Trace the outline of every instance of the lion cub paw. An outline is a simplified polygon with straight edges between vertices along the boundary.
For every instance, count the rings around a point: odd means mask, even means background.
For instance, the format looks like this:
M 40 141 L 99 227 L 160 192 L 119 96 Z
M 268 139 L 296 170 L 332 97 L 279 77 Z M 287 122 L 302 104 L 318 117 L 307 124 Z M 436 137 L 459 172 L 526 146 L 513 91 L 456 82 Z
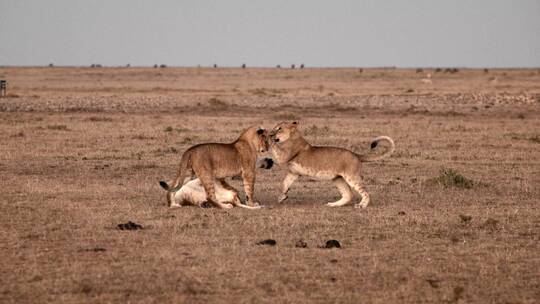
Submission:
M 354 205 L 355 208 L 359 208 L 363 209 L 367 207 L 369 205 L 366 203 L 358 203 Z
M 229 203 L 225 204 L 223 204 L 220 206 L 224 209 L 229 209 L 233 208 L 233 205 Z
M 340 206 L 342 205 L 335 203 L 337 202 L 329 202 L 325 204 L 330 207 L 335 207 Z

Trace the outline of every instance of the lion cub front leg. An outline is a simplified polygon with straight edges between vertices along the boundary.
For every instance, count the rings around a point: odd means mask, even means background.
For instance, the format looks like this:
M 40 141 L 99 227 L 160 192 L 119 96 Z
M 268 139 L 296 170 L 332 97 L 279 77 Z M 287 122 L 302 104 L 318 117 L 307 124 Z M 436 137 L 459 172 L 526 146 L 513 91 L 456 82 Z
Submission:
M 294 183 L 299 176 L 298 174 L 293 173 L 289 171 L 282 184 L 282 187 L 281 194 L 278 200 L 278 203 L 282 203 L 283 202 L 288 198 L 287 194 L 291 185 Z
M 250 171 L 243 171 L 242 174 L 244 188 L 246 196 L 246 204 L 249 206 L 258 206 L 259 204 L 254 202 L 253 197 L 254 189 L 255 177 L 255 173 Z

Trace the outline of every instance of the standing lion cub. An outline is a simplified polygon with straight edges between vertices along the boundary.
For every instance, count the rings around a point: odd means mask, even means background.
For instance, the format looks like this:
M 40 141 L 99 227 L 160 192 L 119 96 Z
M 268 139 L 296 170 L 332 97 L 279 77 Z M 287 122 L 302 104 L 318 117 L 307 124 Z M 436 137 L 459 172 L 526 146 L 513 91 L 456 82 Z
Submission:
M 333 147 L 312 146 L 304 139 L 298 130 L 298 122 L 289 123 L 283 122 L 275 126 L 270 135 L 270 144 L 275 161 L 279 164 L 287 164 L 289 171 L 283 182 L 281 194 L 279 199 L 280 203 L 287 199 L 287 192 L 294 181 L 300 176 L 308 176 L 320 179 L 333 181 L 343 198 L 335 202 L 327 203 L 328 206 L 342 206 L 349 203 L 353 197 L 352 188 L 361 196 L 361 201 L 354 206 L 364 208 L 369 204 L 369 195 L 363 188 L 360 174 L 361 162 L 368 162 L 382 159 L 393 153 L 395 145 L 391 137 L 383 136 L 375 138 L 371 144 L 372 150 L 376 147 L 379 141 L 387 141 L 391 146 L 383 155 L 372 157 L 362 156 L 343 148 Z
M 167 192 L 167 198 L 168 204 L 171 208 L 192 205 L 202 207 L 206 206 L 207 200 L 206 193 L 200 179 L 196 178 L 186 183 L 176 192 Z M 242 204 L 239 198 L 238 193 L 234 188 L 230 187 L 222 181 L 216 181 L 214 184 L 216 199 L 219 203 L 227 204 L 231 204 L 237 207 L 249 209 L 260 209 L 262 206 L 249 206 Z M 271 158 L 257 159 L 257 168 L 266 169 L 268 170 L 272 168 L 273 164 L 273 160 Z
M 181 187 L 196 175 L 199 179 L 206 193 L 206 201 L 220 208 L 225 209 L 234 207 L 228 203 L 222 203 L 217 199 L 215 186 L 218 181 L 224 188 L 235 189 L 226 183 L 225 178 L 241 175 L 242 177 L 248 206 L 256 206 L 253 196 L 255 179 L 255 169 L 257 158 L 257 154 L 268 151 L 267 134 L 267 130 L 253 126 L 244 131 L 237 140 L 232 143 L 227 144 L 219 143 L 209 143 L 196 145 L 188 149 L 182 156 L 178 173 L 171 187 L 164 181 L 160 181 L 160 185 L 169 192 L 170 198 L 174 197 L 174 192 L 178 191 Z M 168 199 L 170 203 L 174 199 Z

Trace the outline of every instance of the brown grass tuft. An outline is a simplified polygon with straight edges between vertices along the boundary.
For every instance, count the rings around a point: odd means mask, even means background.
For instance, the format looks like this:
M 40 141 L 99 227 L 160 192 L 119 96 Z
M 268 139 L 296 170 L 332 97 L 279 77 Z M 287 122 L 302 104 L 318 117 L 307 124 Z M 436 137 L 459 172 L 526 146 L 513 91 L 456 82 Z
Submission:
M 453 169 L 447 168 L 442 168 L 439 172 L 439 176 L 430 180 L 430 181 L 434 183 L 442 186 L 446 188 L 449 187 L 454 187 L 458 188 L 469 189 L 473 187 L 475 183 L 472 180 L 465 177 Z

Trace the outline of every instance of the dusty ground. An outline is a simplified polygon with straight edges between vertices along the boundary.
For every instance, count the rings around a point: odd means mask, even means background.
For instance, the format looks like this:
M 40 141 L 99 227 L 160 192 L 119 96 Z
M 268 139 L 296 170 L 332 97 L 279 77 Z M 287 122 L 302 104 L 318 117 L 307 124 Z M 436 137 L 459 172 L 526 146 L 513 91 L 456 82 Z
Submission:
M 9 80 L 8 97 L 0 99 L 0 257 L 0 303 L 49 302 L 125 302 L 356 303 L 427 302 L 534 303 L 540 299 L 540 70 L 461 70 L 456 73 L 391 69 L 262 69 L 148 68 L 0 68 L 0 78 Z M 258 172 L 255 199 L 271 207 L 260 211 L 202 209 L 193 207 L 166 209 L 164 193 L 157 181 L 172 178 L 182 152 L 191 145 L 209 141 L 230 142 L 246 127 L 257 123 L 270 127 L 281 120 L 299 120 L 303 134 L 314 144 L 343 146 L 367 154 L 370 138 L 384 134 L 396 139 L 397 153 L 383 162 L 365 164 L 363 175 L 373 203 L 364 211 L 348 206 L 331 210 L 323 204 L 339 198 L 331 183 L 300 179 L 291 189 L 289 202 L 276 204 L 284 168 Z M 143 225 L 143 230 L 128 231 L 116 229 L 118 224 L 130 221 Z M 342 249 L 320 249 L 328 239 L 340 240 Z M 263 239 L 276 239 L 277 246 L 257 245 Z M 295 248 L 298 240 L 306 241 L 308 248 Z M 421 81 L 431 74 L 431 84 Z

